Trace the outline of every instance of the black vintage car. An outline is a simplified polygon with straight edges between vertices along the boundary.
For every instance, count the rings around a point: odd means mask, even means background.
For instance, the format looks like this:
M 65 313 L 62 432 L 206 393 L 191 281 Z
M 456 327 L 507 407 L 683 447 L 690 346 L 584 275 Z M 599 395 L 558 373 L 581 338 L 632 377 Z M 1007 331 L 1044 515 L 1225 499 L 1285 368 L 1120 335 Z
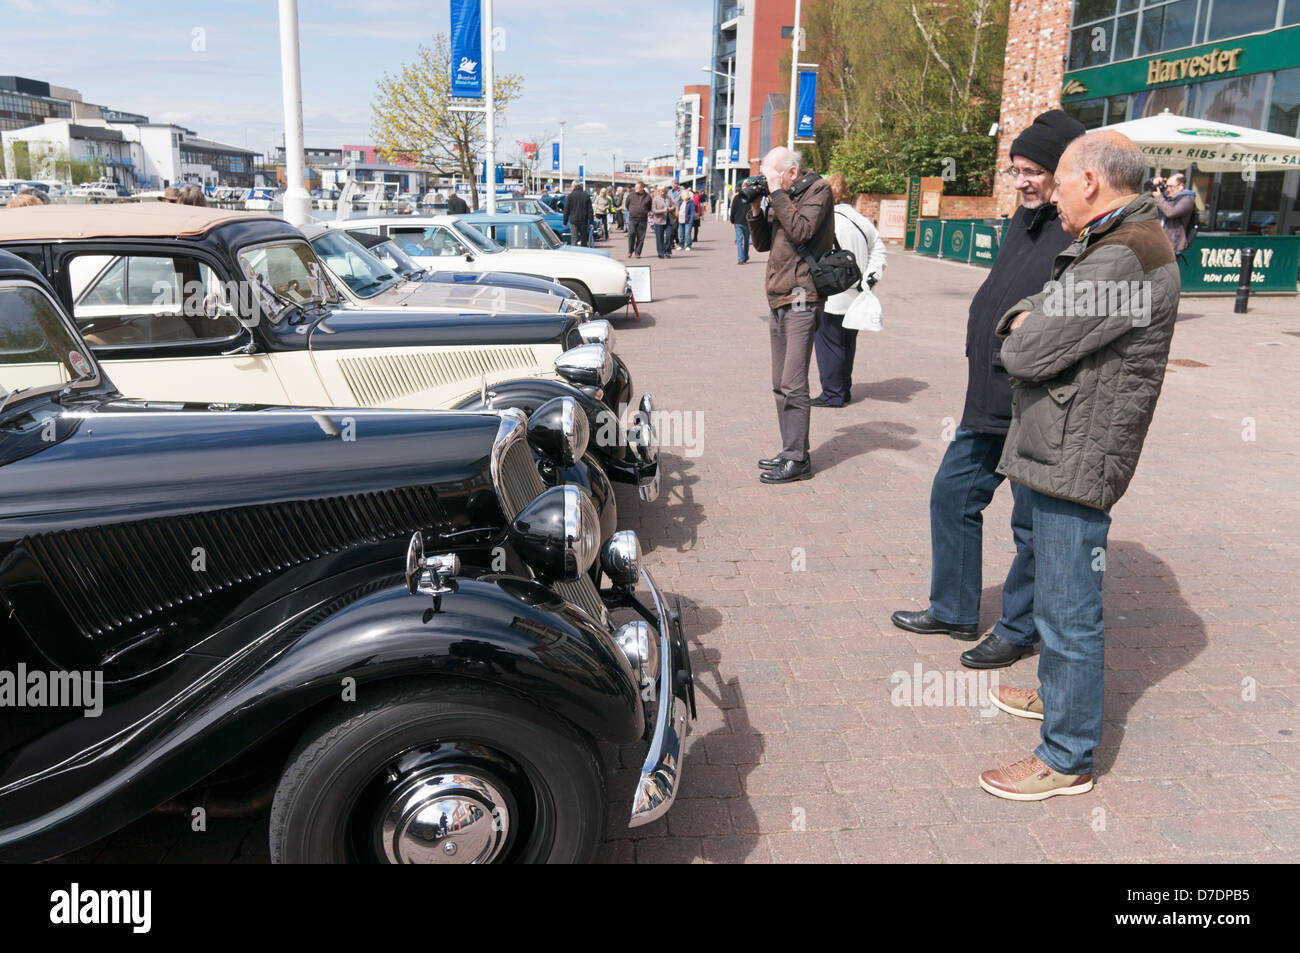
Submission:
M 412 308 L 344 309 L 320 259 L 297 229 L 271 215 L 161 204 L 132 206 L 55 206 L 15 210 L 0 219 L 0 246 L 29 261 L 46 276 L 122 393 L 186 402 L 436 409 L 521 409 L 528 415 L 553 397 L 571 396 L 586 414 L 592 435 L 591 454 L 613 480 L 638 485 L 643 499 L 654 500 L 659 488 L 658 450 L 650 395 L 628 416 L 634 388 L 627 367 L 600 340 L 590 339 L 586 320 L 576 313 L 433 313 Z
M 0 251 L 0 861 L 40 861 L 96 840 L 167 801 L 197 802 L 210 785 L 251 792 L 272 784 L 271 851 L 274 861 L 436 862 L 585 861 L 600 842 L 609 800 L 631 793 L 633 826 L 661 816 L 674 800 L 693 689 L 679 615 L 657 590 L 630 531 L 601 540 L 592 499 L 578 486 L 543 486 L 532 455 L 580 454 L 583 430 L 571 427 L 574 410 L 467 412 L 226 406 L 123 398 L 88 349 L 42 277 L 25 262 Z M 609 749 L 640 742 L 647 752 L 634 793 L 609 790 Z

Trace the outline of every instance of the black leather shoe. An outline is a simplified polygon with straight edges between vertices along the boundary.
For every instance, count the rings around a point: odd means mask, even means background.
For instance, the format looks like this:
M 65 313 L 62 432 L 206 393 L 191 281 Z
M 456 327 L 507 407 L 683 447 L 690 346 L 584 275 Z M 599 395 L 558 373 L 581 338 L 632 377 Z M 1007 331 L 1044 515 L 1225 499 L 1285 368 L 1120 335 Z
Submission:
M 765 470 L 770 470 L 779 467 L 784 461 L 783 457 L 778 455 L 768 458 L 761 458 L 758 462 L 758 468 Z
M 966 641 L 973 641 L 979 637 L 978 624 L 961 625 L 943 622 L 936 619 L 926 610 L 917 612 L 899 611 L 892 613 L 891 620 L 894 625 L 904 630 L 922 634 L 946 634 L 955 639 Z
M 990 669 L 1006 667 L 1033 653 L 1033 646 L 1016 645 L 1005 640 L 991 632 L 980 644 L 961 654 L 960 659 L 964 666 L 974 669 Z
M 810 458 L 801 462 L 785 459 L 776 467 L 766 470 L 759 476 L 762 482 L 770 484 L 778 484 L 810 479 L 812 475 L 811 462 Z
M 844 406 L 843 404 L 837 404 L 827 401 L 824 397 L 820 396 L 811 400 L 811 406 L 837 408 Z

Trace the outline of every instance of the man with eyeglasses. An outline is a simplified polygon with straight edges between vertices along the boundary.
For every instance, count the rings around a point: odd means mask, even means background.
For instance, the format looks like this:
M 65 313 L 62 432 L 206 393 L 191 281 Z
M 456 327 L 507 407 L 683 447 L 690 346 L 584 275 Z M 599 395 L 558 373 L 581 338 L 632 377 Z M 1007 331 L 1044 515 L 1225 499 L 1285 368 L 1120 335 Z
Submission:
M 995 263 L 970 304 L 966 340 L 968 383 L 963 414 L 934 479 L 930 503 L 932 552 L 932 577 L 929 607 L 922 611 L 897 611 L 891 621 L 903 630 L 924 634 L 944 634 L 964 642 L 978 639 L 982 576 L 982 514 L 1004 477 L 996 471 L 1012 416 L 1011 388 L 994 329 L 1011 305 L 1041 290 L 1051 277 L 1054 260 L 1073 240 L 1060 226 L 1056 207 L 1051 203 L 1056 165 L 1069 143 L 1085 132 L 1083 125 L 1058 109 L 1041 114 L 1011 144 L 1011 166 L 1002 173 L 1013 179 L 1022 203 L 1005 227 Z M 1024 489 L 1013 483 L 1012 530 L 1017 552 L 1003 587 L 1001 617 L 986 638 L 960 656 L 964 666 L 984 669 L 1003 668 L 1032 653 L 1039 637 L 1033 621 L 1034 565 L 1030 506 Z

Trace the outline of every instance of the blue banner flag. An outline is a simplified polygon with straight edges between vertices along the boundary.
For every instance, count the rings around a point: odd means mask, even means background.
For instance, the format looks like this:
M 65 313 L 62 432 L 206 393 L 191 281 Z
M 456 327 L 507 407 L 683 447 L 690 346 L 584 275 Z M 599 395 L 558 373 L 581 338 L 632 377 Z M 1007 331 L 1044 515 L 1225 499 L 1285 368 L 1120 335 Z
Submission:
M 560 171 L 560 146 L 558 142 L 552 142 L 552 171 Z
M 585 171 L 584 166 L 580 164 L 578 168 L 578 179 L 585 183 Z
M 451 31 L 451 86 L 453 98 L 484 98 L 481 51 L 482 33 L 480 14 L 481 5 L 480 0 L 451 0 L 450 7 Z
M 700 148 L 697 149 L 696 166 L 695 172 L 698 176 L 704 173 L 704 149 Z
M 740 162 L 740 127 L 730 126 L 728 158 L 730 162 Z
M 814 127 L 817 73 L 812 71 L 800 71 L 798 79 L 796 138 L 807 139 L 814 139 L 815 131 Z

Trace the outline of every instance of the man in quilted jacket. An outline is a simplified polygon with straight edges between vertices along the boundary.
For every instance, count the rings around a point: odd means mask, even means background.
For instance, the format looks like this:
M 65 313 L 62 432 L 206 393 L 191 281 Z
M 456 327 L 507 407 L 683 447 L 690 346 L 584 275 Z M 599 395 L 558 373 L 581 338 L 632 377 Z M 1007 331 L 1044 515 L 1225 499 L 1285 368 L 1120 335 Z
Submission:
M 1014 800 L 1039 800 L 1059 794 L 1082 794 L 1092 789 L 1093 754 L 1101 738 L 1103 707 L 1103 657 L 1102 584 L 1111 507 L 1121 498 L 1133 476 L 1162 385 L 1180 294 L 1179 272 L 1151 195 L 1141 193 L 1147 162 L 1135 145 L 1120 133 L 1100 129 L 1075 141 L 1060 159 L 1053 196 L 1063 227 L 1077 238 L 1056 260 L 1052 279 L 1043 290 L 1014 304 L 998 323 L 1002 360 L 1012 380 L 1013 415 L 998 471 L 1026 489 L 1032 513 L 1032 545 L 1035 556 L 1034 622 L 1041 639 L 1037 691 L 997 685 L 991 693 L 994 704 L 1013 715 L 1042 719 L 1041 744 L 1023 760 L 982 773 L 978 782 L 990 794 Z

